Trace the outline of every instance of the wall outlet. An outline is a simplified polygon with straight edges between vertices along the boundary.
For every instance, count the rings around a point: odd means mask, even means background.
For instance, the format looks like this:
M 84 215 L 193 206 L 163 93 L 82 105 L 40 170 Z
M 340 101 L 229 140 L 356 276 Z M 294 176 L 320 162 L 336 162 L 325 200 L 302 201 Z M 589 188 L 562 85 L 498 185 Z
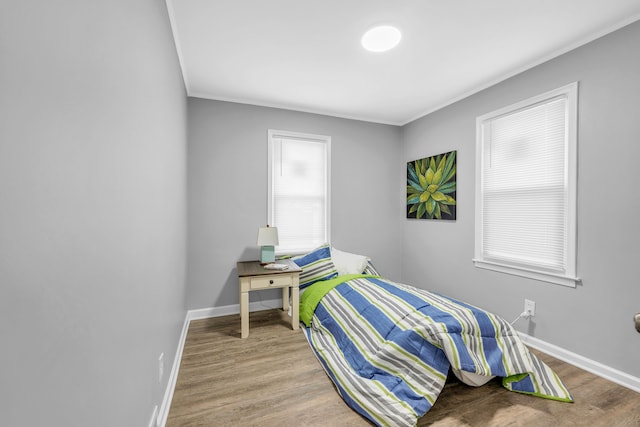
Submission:
M 158 381 L 161 382 L 162 382 L 164 373 L 164 353 L 161 353 L 158 359 Z
M 524 307 L 524 311 L 530 315 L 532 317 L 536 316 L 535 315 L 535 301 L 525 299 Z
M 156 405 L 153 410 L 153 412 L 150 420 L 148 424 L 148 427 L 155 427 L 157 423 L 158 411 L 158 405 Z

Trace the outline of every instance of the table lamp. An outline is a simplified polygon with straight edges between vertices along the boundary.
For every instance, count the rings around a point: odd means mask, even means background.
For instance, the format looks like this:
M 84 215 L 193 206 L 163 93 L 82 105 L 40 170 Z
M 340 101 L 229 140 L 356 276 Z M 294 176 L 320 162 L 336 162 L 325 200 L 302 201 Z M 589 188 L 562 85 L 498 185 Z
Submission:
M 279 244 L 278 236 L 277 227 L 271 227 L 268 226 L 259 228 L 257 240 L 257 245 L 261 247 L 261 255 L 260 260 L 261 264 L 271 263 L 275 261 L 275 253 L 274 246 Z

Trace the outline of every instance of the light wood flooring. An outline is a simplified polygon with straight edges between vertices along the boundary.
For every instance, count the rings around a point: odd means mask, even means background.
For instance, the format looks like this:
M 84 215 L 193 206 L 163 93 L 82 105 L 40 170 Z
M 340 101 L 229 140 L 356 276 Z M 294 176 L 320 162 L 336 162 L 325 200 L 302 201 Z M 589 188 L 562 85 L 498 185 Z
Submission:
M 309 347 L 302 332 L 291 330 L 288 316 L 280 310 L 267 310 L 250 313 L 250 336 L 245 339 L 240 339 L 240 317 L 236 315 L 192 321 L 189 328 L 180 369 L 166 427 L 199 426 L 367 426 L 372 425 L 348 407 L 338 394 Z M 451 376 L 432 409 L 420 419 L 418 426 L 621 426 L 640 427 L 640 394 L 608 381 L 535 350 L 540 358 L 559 374 L 575 399 L 575 403 L 563 403 L 507 391 L 495 380 L 479 388 L 468 387 Z

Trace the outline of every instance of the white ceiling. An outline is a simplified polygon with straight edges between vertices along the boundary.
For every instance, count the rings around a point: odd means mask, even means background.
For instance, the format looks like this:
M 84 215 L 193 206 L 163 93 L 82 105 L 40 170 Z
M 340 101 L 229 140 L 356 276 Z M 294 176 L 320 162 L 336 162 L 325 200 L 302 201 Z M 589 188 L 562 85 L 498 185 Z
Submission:
M 260 0 L 167 0 L 169 12 L 188 95 L 198 97 L 304 111 L 389 124 L 402 125 L 632 22 L 640 19 L 640 0 Z M 360 38 L 367 29 L 382 23 L 396 25 L 404 35 L 397 49 L 384 53 L 369 53 L 360 47 Z

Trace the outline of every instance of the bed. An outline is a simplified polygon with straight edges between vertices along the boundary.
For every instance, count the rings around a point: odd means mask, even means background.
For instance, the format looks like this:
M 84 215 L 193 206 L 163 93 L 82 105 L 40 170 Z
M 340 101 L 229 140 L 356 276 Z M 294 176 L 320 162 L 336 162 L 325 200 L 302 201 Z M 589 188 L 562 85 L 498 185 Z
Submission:
M 342 398 L 353 409 L 378 426 L 412 426 L 432 407 L 445 384 L 449 371 L 453 372 L 461 381 L 473 386 L 480 386 L 495 377 L 500 377 L 504 387 L 512 391 L 565 402 L 573 402 L 569 392 L 558 376 L 526 347 L 510 324 L 497 316 L 466 303 L 381 277 L 366 256 L 347 253 L 324 245 L 307 254 L 293 259 L 302 269 L 300 276 L 300 319 L 304 326 L 303 331 L 313 351 Z

